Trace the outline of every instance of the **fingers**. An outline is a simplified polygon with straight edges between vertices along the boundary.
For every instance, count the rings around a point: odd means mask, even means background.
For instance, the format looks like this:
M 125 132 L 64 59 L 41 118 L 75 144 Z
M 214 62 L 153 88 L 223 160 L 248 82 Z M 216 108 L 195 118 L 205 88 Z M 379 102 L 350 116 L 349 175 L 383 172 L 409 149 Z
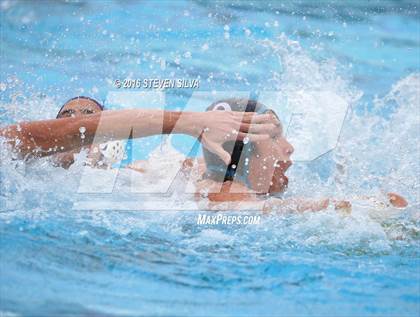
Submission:
M 270 135 L 268 134 L 256 134 L 239 132 L 236 139 L 240 141 L 247 141 L 256 142 L 268 140 L 270 137 Z
M 230 154 L 224 150 L 222 146 L 220 144 L 212 143 L 207 143 L 206 146 L 207 149 L 211 152 L 217 155 L 221 159 L 222 159 L 225 164 L 228 165 L 230 164 L 231 158 Z
M 274 114 L 270 113 L 261 114 L 257 114 L 253 112 L 234 112 L 234 118 L 244 123 L 252 123 L 256 124 L 265 123 L 272 123 L 278 125 L 281 123 L 279 121 Z
M 342 201 L 334 202 L 334 206 L 335 210 L 341 210 L 350 212 L 352 207 L 351 203 L 348 201 L 344 201 L 344 200 Z
M 408 202 L 401 196 L 395 193 L 388 193 L 387 196 L 389 200 L 389 201 L 394 207 L 401 208 L 405 208 L 408 204 Z
M 265 124 L 256 124 L 243 123 L 240 127 L 240 131 L 247 133 L 245 132 L 256 134 L 268 134 L 271 136 L 273 136 L 281 134 L 281 128 L 277 125 L 271 123 Z
M 240 121 L 239 129 L 241 132 L 257 134 L 268 134 L 274 136 L 282 134 L 282 128 L 280 122 L 274 114 L 270 113 L 258 115 L 254 113 L 238 112 L 233 115 L 236 122 Z

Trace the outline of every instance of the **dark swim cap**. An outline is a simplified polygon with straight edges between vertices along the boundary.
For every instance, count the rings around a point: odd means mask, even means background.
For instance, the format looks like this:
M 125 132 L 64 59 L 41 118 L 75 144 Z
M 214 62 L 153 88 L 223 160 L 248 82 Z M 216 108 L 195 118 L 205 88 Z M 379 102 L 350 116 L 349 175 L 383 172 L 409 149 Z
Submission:
M 60 114 L 62 110 L 70 101 L 78 99 L 83 99 L 91 101 L 97 105 L 100 109 L 101 111 L 105 110 L 104 106 L 96 100 L 92 98 L 84 96 L 78 96 L 73 98 L 72 98 L 66 101 L 61 107 L 57 114 L 56 118 L 58 119 Z
M 231 153 L 231 162 L 228 166 L 215 154 L 203 148 L 203 154 L 206 165 L 206 171 L 204 177 L 219 181 L 233 180 L 235 177 L 243 181 L 248 185 L 248 176 L 249 172 L 248 167 L 249 160 L 254 149 L 254 147 L 251 142 L 244 143 L 243 141 L 228 141 L 223 144 L 223 147 L 226 151 Z M 233 98 L 218 101 L 210 105 L 205 111 L 212 111 L 216 110 L 223 111 L 254 112 L 260 114 L 271 112 L 277 116 L 273 111 L 269 109 L 263 104 L 251 99 Z

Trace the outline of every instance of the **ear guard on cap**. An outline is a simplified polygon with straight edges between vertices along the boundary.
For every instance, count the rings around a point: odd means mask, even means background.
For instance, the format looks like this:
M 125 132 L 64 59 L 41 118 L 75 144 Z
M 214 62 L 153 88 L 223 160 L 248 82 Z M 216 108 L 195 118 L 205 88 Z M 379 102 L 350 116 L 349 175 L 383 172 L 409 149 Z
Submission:
M 213 109 L 211 110 L 216 111 L 232 111 L 231 106 L 230 107 L 229 103 L 225 102 L 221 102 L 217 104 L 213 107 Z
M 99 144 L 99 152 L 103 155 L 103 159 L 104 163 L 111 165 L 115 163 L 117 163 L 125 159 L 126 158 L 125 153 L 125 148 L 126 142 L 122 141 L 110 141 L 105 143 Z

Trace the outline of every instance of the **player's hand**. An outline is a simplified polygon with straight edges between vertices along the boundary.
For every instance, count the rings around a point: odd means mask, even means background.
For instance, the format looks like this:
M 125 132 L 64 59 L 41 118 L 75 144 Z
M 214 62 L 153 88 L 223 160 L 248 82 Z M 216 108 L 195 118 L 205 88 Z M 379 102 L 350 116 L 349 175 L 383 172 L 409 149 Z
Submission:
M 199 138 L 204 147 L 221 158 L 227 166 L 230 162 L 231 158 L 231 153 L 229 153 L 223 148 L 223 144 L 228 141 L 234 141 L 238 140 L 246 142 L 254 142 L 263 141 L 268 139 L 275 134 L 278 128 L 275 118 L 272 114 L 257 114 L 250 112 L 220 111 L 211 111 L 199 113 L 198 123 L 201 131 Z

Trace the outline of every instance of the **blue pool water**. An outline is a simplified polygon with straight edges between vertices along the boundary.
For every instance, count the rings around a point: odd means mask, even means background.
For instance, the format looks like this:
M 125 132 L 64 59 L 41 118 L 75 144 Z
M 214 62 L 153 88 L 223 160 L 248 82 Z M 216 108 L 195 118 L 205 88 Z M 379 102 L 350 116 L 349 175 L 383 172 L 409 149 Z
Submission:
M 197 225 L 197 211 L 164 212 L 77 210 L 73 205 L 80 197 L 78 191 L 81 169 L 77 164 L 68 171 L 52 167 L 46 159 L 26 164 L 12 160 L 6 147 L 1 147 L 0 189 L 0 315 L 155 316 L 418 316 L 420 311 L 419 210 L 420 54 L 420 21 L 417 1 L 298 1 L 294 2 L 260 1 L 153 1 L 23 1 L 1 0 L 0 5 L 1 50 L 0 126 L 22 120 L 52 118 L 65 100 L 79 93 L 106 100 L 116 78 L 199 78 L 201 91 L 283 90 L 289 97 L 299 92 L 323 90 L 346 101 L 351 107 L 335 150 L 314 161 L 294 165 L 289 172 L 289 196 L 344 198 L 360 194 L 379 196 L 381 192 L 394 191 L 406 196 L 411 206 L 403 211 L 383 210 L 355 205 L 350 216 L 330 209 L 318 213 L 264 215 L 260 225 Z M 166 109 L 184 108 L 193 90 L 171 90 L 166 93 Z M 322 120 L 322 112 L 332 110 L 320 103 L 313 115 Z M 182 148 L 185 139 L 174 139 L 173 144 Z M 152 149 L 160 138 L 151 138 Z

